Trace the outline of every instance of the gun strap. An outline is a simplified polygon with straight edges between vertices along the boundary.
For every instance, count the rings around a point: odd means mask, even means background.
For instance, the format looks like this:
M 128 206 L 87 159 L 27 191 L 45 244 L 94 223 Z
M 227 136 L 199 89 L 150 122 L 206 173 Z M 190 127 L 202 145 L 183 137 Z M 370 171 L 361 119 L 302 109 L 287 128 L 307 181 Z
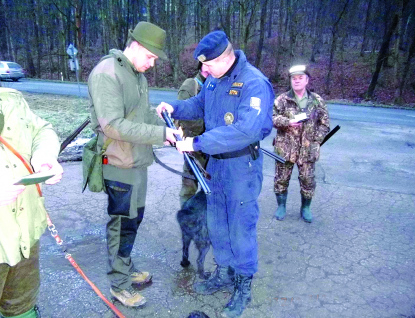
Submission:
M 153 155 L 156 162 L 157 163 L 161 165 L 164 168 L 169 171 L 179 175 L 187 179 L 196 180 L 197 180 L 195 176 L 190 174 L 181 172 L 172 168 L 168 166 L 164 163 L 158 158 L 153 149 Z

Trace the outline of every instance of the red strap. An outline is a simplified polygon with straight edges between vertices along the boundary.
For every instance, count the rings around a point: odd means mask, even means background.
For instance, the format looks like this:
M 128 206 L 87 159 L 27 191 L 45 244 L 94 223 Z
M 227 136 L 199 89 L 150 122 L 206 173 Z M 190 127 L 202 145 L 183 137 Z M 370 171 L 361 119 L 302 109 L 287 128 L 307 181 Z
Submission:
M 20 159 L 25 166 L 31 175 L 32 174 L 34 173 L 32 169 L 28 163 L 26 161 L 20 154 L 20 153 L 11 146 L 4 138 L 0 136 L 0 142 L 1 142 L 15 155 Z M 40 196 L 42 196 L 42 193 L 39 184 L 36 184 L 37 189 Z

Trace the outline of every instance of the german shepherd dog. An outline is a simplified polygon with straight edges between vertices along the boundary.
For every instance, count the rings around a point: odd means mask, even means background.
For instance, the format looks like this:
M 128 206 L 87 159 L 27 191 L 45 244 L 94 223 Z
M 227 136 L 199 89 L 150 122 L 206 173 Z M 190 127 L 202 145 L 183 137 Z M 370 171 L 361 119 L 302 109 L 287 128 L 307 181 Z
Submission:
M 207 224 L 207 203 L 206 194 L 202 191 L 200 191 L 183 204 L 182 209 L 177 212 L 177 219 L 182 232 L 183 254 L 181 263 L 181 266 L 186 267 L 190 266 L 189 257 L 189 247 L 192 240 L 193 240 L 195 245 L 199 252 L 197 260 L 197 272 L 200 278 L 205 279 L 209 278 L 210 273 L 204 271 L 204 262 L 206 255 L 208 252 L 211 244 L 208 233 Z

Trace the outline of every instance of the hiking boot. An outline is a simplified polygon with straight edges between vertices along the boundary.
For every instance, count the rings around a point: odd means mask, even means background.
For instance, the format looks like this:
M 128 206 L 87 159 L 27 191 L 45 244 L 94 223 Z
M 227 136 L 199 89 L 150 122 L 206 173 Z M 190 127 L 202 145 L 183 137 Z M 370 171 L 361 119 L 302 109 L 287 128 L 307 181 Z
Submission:
M 231 299 L 225 307 L 221 314 L 222 317 L 231 318 L 236 317 L 240 317 L 244 310 L 251 300 L 251 284 L 253 276 L 246 276 L 238 274 L 235 278 L 235 283 L 234 292 Z
M 220 290 L 228 289 L 233 286 L 234 282 L 234 277 L 235 273 L 233 267 L 220 266 L 218 265 L 212 277 L 205 281 L 199 282 L 194 284 L 194 290 L 196 293 L 205 295 L 212 294 Z
M 276 194 L 277 199 L 278 207 L 276 211 L 275 216 L 277 220 L 281 221 L 284 219 L 286 212 L 287 190 L 286 192 L 280 193 L 281 194 Z
M 122 290 L 118 292 L 114 290 L 111 287 L 110 291 L 113 297 L 120 301 L 124 306 L 129 307 L 139 307 L 143 306 L 146 302 L 146 299 L 141 295 L 131 286 L 128 289 Z
M 151 282 L 152 278 L 152 276 L 149 272 L 145 272 L 137 271 L 137 270 L 131 273 L 130 272 L 131 281 L 132 279 L 132 284 L 141 285 L 143 285 Z
M 302 194 L 301 196 L 301 204 L 302 202 L 301 209 L 301 216 L 305 222 L 310 223 L 312 222 L 312 218 L 313 218 L 312 214 L 310 210 L 311 198 L 309 199 L 305 198 Z

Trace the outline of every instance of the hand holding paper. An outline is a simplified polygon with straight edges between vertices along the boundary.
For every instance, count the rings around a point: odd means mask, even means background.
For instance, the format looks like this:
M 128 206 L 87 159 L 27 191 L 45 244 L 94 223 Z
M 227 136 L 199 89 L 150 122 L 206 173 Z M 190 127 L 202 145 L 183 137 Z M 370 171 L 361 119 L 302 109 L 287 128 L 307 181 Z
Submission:
M 43 157 L 34 155 L 31 160 L 31 163 L 33 168 L 35 172 L 48 172 L 48 174 L 53 175 L 53 177 L 45 181 L 46 184 L 55 184 L 59 182 L 62 178 L 63 173 L 63 169 L 61 165 L 58 163 L 56 159 L 52 158 Z
M 294 123 L 298 123 L 304 121 L 308 119 L 307 116 L 307 114 L 303 112 L 304 113 L 300 113 L 294 116 L 294 117 L 295 118 L 290 120 L 290 124 Z

